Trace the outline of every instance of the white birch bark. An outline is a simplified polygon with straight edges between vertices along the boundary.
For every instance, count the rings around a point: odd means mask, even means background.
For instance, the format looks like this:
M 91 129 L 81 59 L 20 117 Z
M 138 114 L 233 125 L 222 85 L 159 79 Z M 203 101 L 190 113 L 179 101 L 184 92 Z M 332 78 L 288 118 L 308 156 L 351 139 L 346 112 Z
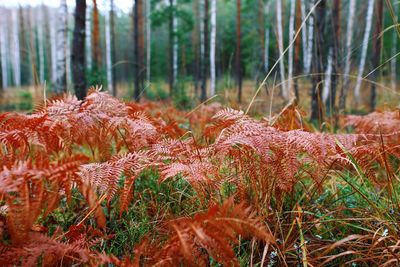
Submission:
M 60 0 L 60 6 L 58 9 L 58 14 L 57 45 L 57 49 L 56 54 L 57 52 L 56 71 L 56 82 L 55 89 L 56 93 L 61 93 L 66 90 L 66 67 L 67 45 L 67 10 L 68 12 L 66 0 Z
M 277 22 L 277 31 L 278 35 L 277 37 L 279 54 L 282 55 L 284 51 L 283 37 L 282 16 L 282 0 L 277 0 L 276 2 Z M 285 76 L 284 61 L 280 59 L 279 63 L 280 69 L 280 74 L 282 86 L 282 96 L 286 99 L 288 99 L 289 95 L 287 84 L 285 81 Z
M 20 52 L 19 35 L 18 14 L 18 10 L 14 8 L 11 12 L 12 20 L 12 44 L 13 62 L 12 60 L 13 70 L 14 84 L 17 88 L 21 86 L 21 81 Z
M 146 78 L 148 82 L 150 82 L 151 76 L 151 1 L 146 1 Z
M 44 84 L 45 75 L 44 70 L 44 34 L 43 27 L 44 29 L 43 10 L 44 6 L 40 5 L 39 7 L 38 5 L 37 23 L 38 31 L 37 29 L 38 39 L 39 61 L 39 79 L 41 84 Z
M 349 11 L 347 25 L 346 41 L 345 52 L 345 64 L 343 82 L 344 94 L 347 94 L 350 79 L 349 78 L 351 63 L 351 53 L 353 34 L 353 29 L 355 13 L 356 0 L 350 0 L 349 5 Z
M 288 93 L 288 98 L 292 90 L 293 80 L 292 82 L 293 76 L 293 61 L 294 47 L 292 44 L 289 48 L 288 55 L 288 79 L 287 83 L 288 89 L 287 87 Z M 292 43 L 295 34 L 294 29 L 295 9 L 295 0 L 291 0 L 290 3 L 290 10 L 289 29 L 289 43 Z
M 113 92 L 112 74 L 112 70 L 111 49 L 111 40 L 110 19 L 110 14 L 111 10 L 110 5 L 106 3 L 109 1 L 106 0 L 105 3 L 106 10 L 105 11 L 105 32 L 106 52 L 106 72 L 107 78 L 108 90 L 109 92 Z
M 307 28 L 306 26 L 302 28 L 302 41 L 303 59 L 303 67 L 305 71 L 307 68 L 307 58 L 308 60 L 307 49 L 308 44 L 307 40 L 308 40 Z M 301 15 L 302 21 L 304 21 L 306 17 L 306 12 L 307 12 L 305 4 L 305 0 L 301 0 Z
M 397 61 L 397 57 L 394 57 L 391 61 L 391 86 L 393 90 L 396 90 L 397 88 L 397 67 L 396 69 Z M 394 55 L 398 52 L 397 47 L 397 38 L 400 38 L 398 37 L 396 29 L 393 29 L 392 37 L 392 41 L 391 54 Z M 396 23 L 398 23 L 398 7 L 399 3 L 395 2 L 397 3 L 394 3 L 394 7 L 395 19 Z
M 211 0 L 211 11 L 210 9 L 211 15 L 211 26 L 210 47 L 210 77 L 211 81 L 210 88 L 210 92 L 211 96 L 215 96 L 216 80 L 216 64 L 215 60 L 216 48 L 216 30 L 217 24 L 216 26 L 217 20 L 216 22 L 217 12 L 217 5 L 216 0 Z
M 333 50 L 331 47 L 329 50 L 327 63 L 327 67 L 325 73 L 323 90 L 322 97 L 324 104 L 328 98 L 330 94 L 331 88 L 332 67 L 333 61 Z
M 177 81 L 178 71 L 178 38 L 177 34 L 178 28 L 178 20 L 176 16 L 176 12 L 173 12 L 173 31 L 174 35 L 173 40 L 173 75 L 175 85 Z M 173 6 L 176 10 L 177 6 L 177 0 L 173 0 Z
M 311 16 L 309 18 L 308 30 L 307 31 L 308 35 L 307 52 L 306 54 L 307 56 L 306 64 L 307 63 L 305 70 L 305 74 L 309 74 L 311 69 L 312 55 L 313 48 L 314 26 L 314 14 L 311 14 Z M 314 13 L 314 11 L 312 12 Z
M 8 67 L 9 63 L 8 42 L 8 33 L 7 28 L 8 30 L 7 23 L 7 14 L 5 9 L 0 9 L 3 15 L 0 18 L 0 43 L 1 57 L 2 79 L 2 84 L 3 88 L 7 88 L 9 85 L 9 74 Z
M 67 12 L 66 19 L 67 17 L 66 26 L 67 24 L 66 31 L 66 69 L 67 85 L 67 89 L 70 88 L 70 84 L 72 83 L 72 75 L 71 60 L 72 46 L 71 48 L 72 40 L 72 31 L 69 30 L 74 27 L 68 23 L 72 22 L 74 21 L 73 17 L 72 19 L 69 18 L 68 9 L 68 5 L 66 11 Z
M 368 3 L 368 7 L 366 19 L 366 23 L 363 41 L 362 46 L 361 57 L 358 72 L 356 85 L 354 91 L 354 96 L 356 103 L 360 103 L 360 91 L 362 79 L 362 76 L 364 71 L 368 46 L 368 41 L 371 29 L 372 24 L 373 14 L 374 0 L 369 0 Z
M 204 30 L 204 13 L 205 15 L 204 8 L 204 4 L 205 6 L 204 0 L 199 0 L 199 11 L 200 29 L 200 59 L 202 60 L 204 59 L 205 51 L 205 47 Z M 201 63 L 204 64 L 204 63 L 205 62 Z
M 51 18 L 49 22 L 50 30 L 50 37 L 51 57 L 51 80 L 53 84 L 55 84 L 57 79 L 57 16 L 54 11 L 55 10 L 51 10 L 50 17 Z
M 85 38 L 86 38 L 85 42 L 86 48 L 86 65 L 87 69 L 91 70 L 92 68 L 92 58 L 91 39 L 91 35 L 92 37 L 91 30 L 92 10 L 89 4 L 88 3 L 86 10 L 85 33 L 86 32 Z

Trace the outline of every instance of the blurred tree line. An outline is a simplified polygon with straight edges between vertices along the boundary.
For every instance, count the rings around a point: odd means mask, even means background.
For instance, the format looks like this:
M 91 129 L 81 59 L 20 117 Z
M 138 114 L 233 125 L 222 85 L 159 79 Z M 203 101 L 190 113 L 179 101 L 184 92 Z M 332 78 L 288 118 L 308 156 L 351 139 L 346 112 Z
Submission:
M 344 113 L 347 95 L 354 90 L 354 100 L 357 105 L 368 92 L 370 109 L 374 109 L 376 105 L 376 87 L 374 83 L 361 83 L 367 80 L 377 81 L 381 76 L 390 78 L 392 90 L 396 90 L 397 80 L 397 60 L 399 31 L 397 25 L 398 1 L 368 0 L 194 0 L 132 0 L 132 9 L 120 10 L 112 0 L 76 0 L 75 6 L 67 6 L 66 0 L 59 0 L 59 7 L 55 8 L 44 5 L 1 8 L 0 31 L 1 90 L 28 85 L 43 86 L 45 82 L 51 92 L 56 93 L 74 90 L 79 98 L 83 98 L 89 85 L 101 84 L 116 96 L 122 85 L 129 85 L 131 95 L 136 101 L 143 97 L 153 97 L 150 89 L 155 82 L 164 81 L 169 87 L 168 95 L 160 89 L 159 98 L 189 96 L 204 101 L 227 88 L 237 87 L 237 101 L 242 102 L 242 79 L 251 79 L 258 85 L 264 85 L 266 75 L 280 85 L 280 96 L 287 100 L 300 97 L 299 90 L 310 90 L 312 119 L 323 121 L 324 113 L 335 114 Z M 298 83 L 298 76 L 303 76 L 311 82 L 310 88 L 302 88 Z M 350 82 L 355 81 L 354 89 Z

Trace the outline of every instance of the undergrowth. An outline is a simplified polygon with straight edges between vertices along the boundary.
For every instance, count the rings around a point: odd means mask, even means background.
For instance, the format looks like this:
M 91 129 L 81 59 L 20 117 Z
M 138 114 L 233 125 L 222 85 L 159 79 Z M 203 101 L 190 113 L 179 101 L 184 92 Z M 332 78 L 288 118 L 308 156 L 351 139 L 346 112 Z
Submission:
M 71 96 L 50 100 L 30 114 L 4 113 L 0 115 L 0 237 L 0 265 L 5 266 L 103 265 L 128 266 L 248 266 L 392 266 L 400 263 L 399 204 L 399 112 L 378 112 L 363 116 L 348 116 L 343 118 L 342 129 L 353 127 L 355 133 L 320 133 L 303 120 L 302 113 L 296 106 L 289 106 L 272 118 L 252 118 L 239 111 L 213 104 L 201 107 L 189 113 L 154 103 L 124 103 L 97 89 L 92 89 L 84 102 Z

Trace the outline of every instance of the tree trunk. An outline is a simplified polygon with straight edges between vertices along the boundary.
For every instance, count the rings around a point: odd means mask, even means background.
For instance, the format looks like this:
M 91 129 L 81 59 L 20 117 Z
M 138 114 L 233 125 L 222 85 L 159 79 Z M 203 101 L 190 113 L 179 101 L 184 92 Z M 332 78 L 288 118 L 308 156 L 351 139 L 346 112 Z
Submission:
M 173 8 L 174 6 L 173 13 L 173 34 L 174 32 L 173 39 L 173 72 L 174 86 L 175 88 L 176 84 L 178 76 L 178 19 L 176 15 L 177 4 L 177 0 L 173 0 Z
M 173 43 L 174 37 L 174 2 L 173 0 L 169 0 L 169 90 L 170 96 L 172 99 L 174 92 L 174 82 L 175 84 L 174 77 L 174 72 L 173 68 L 174 68 L 173 64 L 174 54 L 174 47 Z
M 97 4 L 97 0 L 93 0 L 93 10 L 92 39 L 92 61 L 93 67 L 95 71 L 99 71 L 101 68 L 101 57 L 100 36 L 99 15 Z
M 13 61 L 13 70 L 14 84 L 17 88 L 21 86 L 21 70 L 20 53 L 19 34 L 18 25 L 19 27 L 18 18 L 18 13 L 17 9 L 12 9 L 12 41 Z
M 377 0 L 376 5 L 376 11 L 375 18 L 376 16 L 375 25 L 375 32 L 374 36 L 375 36 L 373 43 L 372 64 L 373 69 L 378 68 L 380 63 L 380 59 L 382 43 L 383 38 L 378 38 L 382 31 L 383 19 L 383 0 Z M 376 86 L 375 82 L 371 84 L 370 107 L 370 112 L 374 111 L 377 103 Z M 372 81 L 376 81 L 378 76 L 378 71 L 374 71 L 371 75 L 371 79 Z
M 208 15 L 209 5 L 209 0 L 204 0 L 204 11 L 203 15 L 204 15 L 203 19 L 204 21 L 203 25 L 204 41 L 204 53 L 202 61 L 202 78 L 201 91 L 201 95 L 200 99 L 202 103 L 203 102 L 207 99 L 207 77 L 208 61 L 209 45 L 208 38 L 209 40 L 208 31 L 208 21 L 209 13 Z
M 110 17 L 111 37 L 111 48 L 110 46 L 111 52 L 111 61 L 112 68 L 111 72 L 112 76 L 112 94 L 113 96 L 117 96 L 116 74 L 116 70 L 113 65 L 115 61 L 116 63 L 116 43 L 115 24 L 115 11 L 114 0 L 110 0 L 110 6 L 111 8 L 110 13 Z
M 242 99 L 242 76 L 241 55 L 241 0 L 237 0 L 237 4 L 236 25 L 236 66 L 238 93 L 238 103 L 241 103 Z
M 139 101 L 140 99 L 141 90 L 143 87 L 143 51 L 144 47 L 143 28 L 143 4 L 142 0 L 135 0 L 134 17 L 134 41 L 135 47 L 134 45 L 135 63 L 135 75 L 134 73 L 135 80 L 135 86 L 134 95 L 135 101 Z
M 112 8 L 108 5 L 106 3 L 105 18 L 105 33 L 106 53 L 106 74 L 107 80 L 108 90 L 111 94 L 115 96 L 115 94 L 113 86 L 113 79 L 112 66 L 111 49 L 112 51 L 111 44 L 111 36 L 110 19 L 110 15 Z M 109 4 L 112 5 L 111 1 Z
M 194 29 L 192 32 L 192 45 L 194 53 L 194 71 L 193 75 L 194 83 L 194 92 L 196 99 L 198 96 L 199 82 L 201 74 L 200 73 L 201 68 L 200 65 L 200 45 L 199 41 L 200 29 L 201 22 L 200 13 L 200 0 L 196 0 L 191 4 L 193 4 L 193 8 L 195 17 L 194 24 L 195 22 Z
M 42 85 L 44 84 L 45 75 L 44 70 L 44 64 L 45 66 L 44 57 L 45 57 L 44 52 L 44 35 L 43 31 L 44 25 L 43 11 L 44 7 L 45 6 L 41 5 L 39 7 L 38 5 L 37 25 L 38 29 L 37 31 L 37 35 L 39 55 L 39 80 Z
M 58 9 L 58 19 L 57 42 L 57 75 L 55 87 L 55 93 L 60 94 L 66 92 L 67 86 L 66 88 L 67 83 L 66 68 L 67 34 L 67 10 L 68 12 L 66 0 L 61 0 L 60 5 Z
M 50 22 L 49 20 L 50 28 L 50 39 L 51 59 L 51 80 L 53 84 L 56 84 L 57 78 L 57 26 L 56 21 L 57 21 L 56 17 L 57 15 L 53 13 L 52 11 L 50 16 L 51 20 Z
M 332 52 L 331 56 L 332 68 L 330 76 L 331 83 L 330 85 L 330 89 L 328 93 L 327 99 L 325 100 L 328 114 L 334 114 L 336 107 L 336 90 L 338 78 L 336 74 L 338 69 L 340 69 L 338 58 L 339 58 L 340 44 L 340 6 L 341 0 L 334 0 L 333 4 L 332 17 L 333 31 L 332 42 L 331 46 Z
M 19 6 L 19 17 L 20 25 L 19 29 L 20 31 L 19 36 L 20 34 L 21 54 L 21 83 L 24 84 L 29 84 L 30 82 L 30 73 L 28 48 L 27 37 L 27 29 L 25 24 L 24 11 L 25 10 L 27 10 L 21 6 Z
M 396 91 L 397 91 L 397 57 L 396 57 L 391 60 L 391 85 L 393 90 Z M 397 39 L 399 38 L 398 33 L 396 29 L 393 29 L 392 38 L 392 44 L 391 51 L 392 55 L 394 55 L 398 52 L 397 47 Z M 398 9 L 398 4 L 397 2 L 394 6 L 394 10 L 395 18 L 396 23 L 398 23 L 398 13 L 399 7 Z
M 84 99 L 86 95 L 86 88 L 85 65 L 85 33 L 86 11 L 86 0 L 76 0 L 75 15 L 75 24 L 73 41 L 72 62 L 73 67 L 72 70 L 73 81 L 75 89 L 75 93 L 80 100 Z
M 278 0 L 276 1 L 276 5 L 277 29 L 277 38 L 279 55 L 282 55 L 284 51 L 283 36 L 283 27 L 282 22 L 283 24 L 282 17 L 282 0 Z M 285 75 L 284 60 L 280 60 L 279 63 L 281 82 L 281 92 L 284 99 L 288 99 L 289 98 L 289 94 L 287 84 L 285 77 Z
M 313 55 L 313 71 L 315 75 L 312 76 L 311 108 L 311 121 L 318 121 L 320 125 L 324 120 L 322 94 L 322 82 L 325 63 L 323 59 L 325 58 L 323 54 L 324 49 L 324 45 L 325 37 L 324 39 L 325 26 L 326 4 L 326 0 L 321 0 L 316 8 L 316 24 L 314 28 L 315 49 Z
M 8 27 L 6 27 L 7 23 L 7 18 L 6 13 L 3 8 L 2 13 L 0 27 L 0 42 L 1 58 L 2 78 L 2 88 L 6 89 L 9 85 L 9 79 L 8 64 L 9 60 L 8 41 Z
M 150 83 L 151 79 L 151 21 L 151 1 L 146 1 L 146 66 L 146 78 L 149 83 Z
M 300 74 L 301 69 L 300 56 L 300 52 L 301 40 L 298 36 L 294 44 L 295 45 L 294 58 L 294 76 L 296 76 Z M 295 32 L 299 31 L 302 22 L 302 18 L 301 0 L 296 0 L 295 28 Z M 299 101 L 298 79 L 297 78 L 293 80 L 293 81 L 295 97 L 296 97 L 297 101 Z M 305 28 L 301 29 L 304 30 Z
M 88 6 L 87 5 L 86 12 L 86 20 L 85 24 L 86 40 L 86 66 L 88 70 L 91 70 L 92 68 L 92 53 L 91 42 L 92 32 L 91 28 L 92 18 L 91 13 L 92 15 L 91 8 Z
M 210 82 L 211 80 L 210 87 L 210 95 L 213 96 L 215 95 L 216 81 L 216 64 L 215 60 L 216 44 L 216 26 L 217 20 L 216 22 L 217 12 L 217 5 L 216 0 L 211 0 L 211 28 L 210 49 Z
M 345 52 L 345 65 L 343 78 L 343 82 L 340 93 L 339 102 L 339 114 L 343 114 L 345 110 L 346 100 L 348 92 L 350 78 L 349 80 L 351 57 L 352 47 L 353 29 L 355 13 L 356 0 L 350 0 L 349 7 L 348 19 L 347 24 L 346 43 Z
M 294 49 L 293 45 L 289 47 L 288 56 L 288 72 L 287 89 L 287 93 L 286 98 L 289 99 L 291 92 L 292 94 L 293 82 L 293 63 Z M 295 29 L 294 31 L 295 25 L 295 16 L 296 0 L 291 0 L 290 3 L 290 9 L 289 30 L 289 41 L 290 45 L 293 41 L 293 40 L 295 33 Z
M 372 24 L 373 17 L 374 1 L 375 0 L 369 0 L 368 3 L 368 9 L 366 19 L 366 23 L 363 41 L 362 45 L 362 49 L 360 62 L 358 70 L 357 80 L 354 92 L 355 103 L 358 104 L 360 103 L 360 91 L 362 79 L 362 76 L 364 71 L 367 53 L 368 47 L 368 42 Z

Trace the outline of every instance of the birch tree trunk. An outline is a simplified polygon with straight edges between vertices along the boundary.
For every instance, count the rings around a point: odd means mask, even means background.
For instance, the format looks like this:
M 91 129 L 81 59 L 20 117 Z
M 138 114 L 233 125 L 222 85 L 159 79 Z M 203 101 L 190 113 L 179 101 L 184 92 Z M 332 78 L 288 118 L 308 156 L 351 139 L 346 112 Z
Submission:
M 364 71 L 367 53 L 368 47 L 368 41 L 371 29 L 372 24 L 373 14 L 374 0 L 368 0 L 368 7 L 366 19 L 366 23 L 362 47 L 361 57 L 359 65 L 357 78 L 356 85 L 354 91 L 354 96 L 356 104 L 360 104 L 360 91 L 362 79 L 362 76 Z
M 350 0 L 349 5 L 349 9 L 347 25 L 346 41 L 345 50 L 345 63 L 343 79 L 343 84 L 341 88 L 339 99 L 339 114 L 343 114 L 345 109 L 347 94 L 348 94 L 349 84 L 350 79 L 349 78 L 351 63 L 351 53 L 353 34 L 353 29 L 355 13 L 356 0 Z
M 293 45 L 289 47 L 288 56 L 288 74 L 287 89 L 287 93 L 286 98 L 288 99 L 289 98 L 291 93 L 292 93 L 293 83 L 293 61 L 294 49 Z M 294 30 L 295 16 L 295 10 L 296 4 L 295 0 L 290 0 L 290 9 L 289 30 L 289 43 L 292 43 L 295 34 Z
M 210 76 L 211 80 L 210 89 L 210 95 L 213 96 L 215 95 L 216 81 L 216 65 L 215 61 L 216 41 L 216 26 L 217 20 L 216 22 L 217 12 L 217 5 L 216 0 L 211 0 L 211 11 L 210 9 L 211 15 L 211 27 L 210 48 Z
M 264 72 L 267 73 L 268 73 L 269 67 L 269 52 L 270 34 L 270 28 L 268 24 L 265 29 L 265 33 L 264 50 Z M 270 4 L 265 4 L 264 8 L 265 10 L 265 17 L 268 18 L 269 16 L 269 12 Z
M 280 55 L 282 55 L 284 51 L 283 37 L 282 14 L 282 0 L 278 0 L 276 1 L 276 5 L 277 29 L 277 33 L 278 51 Z M 289 94 L 286 80 L 285 79 L 285 74 L 284 61 L 280 59 L 279 64 L 281 81 L 282 85 L 281 84 L 282 91 L 282 95 L 284 99 L 288 99 L 289 98 Z
M 314 14 L 311 14 L 310 18 L 309 16 L 308 30 L 307 28 L 308 38 L 306 56 L 306 60 L 305 73 L 308 74 L 310 73 L 312 60 L 313 53 L 312 55 L 313 50 L 314 38 L 314 30 L 315 32 L 314 25 Z
M 7 14 L 5 11 L 5 9 L 1 9 L 2 14 L 3 14 L 0 18 L 0 42 L 1 58 L 2 80 L 2 88 L 6 89 L 7 88 L 9 87 L 9 73 L 8 68 L 9 62 L 8 35 L 7 18 Z
M 375 69 L 379 67 L 380 63 L 380 58 L 383 38 L 378 38 L 382 31 L 383 25 L 383 0 L 377 0 L 376 5 L 376 10 L 375 14 L 376 18 L 375 27 L 375 32 L 374 37 L 375 35 L 373 42 L 372 65 L 373 69 Z M 371 86 L 370 105 L 370 110 L 372 113 L 375 109 L 377 102 L 376 88 L 376 84 L 372 82 Z M 371 74 L 371 80 L 376 82 L 377 80 L 379 71 L 377 70 Z
M 86 66 L 88 70 L 91 70 L 92 68 L 92 58 L 91 39 L 92 35 L 91 32 L 92 32 L 91 28 L 92 19 L 91 21 L 92 15 L 91 17 L 92 12 L 90 6 L 87 6 L 86 11 L 86 20 L 85 24 L 86 40 L 85 42 L 86 46 Z
M 323 102 L 327 102 L 329 96 L 331 91 L 331 82 L 332 74 L 333 56 L 333 49 L 332 46 L 329 50 L 327 65 L 325 73 L 324 82 L 323 92 L 322 96 Z
M 50 18 L 51 18 L 49 22 L 50 28 L 50 39 L 51 59 L 51 80 L 53 84 L 56 84 L 57 78 L 57 16 L 54 12 L 50 12 Z
M 66 69 L 67 85 L 67 89 L 71 88 L 72 78 L 72 74 L 71 57 L 72 53 L 71 44 L 72 37 L 71 36 L 70 26 L 69 22 L 72 20 L 70 20 L 68 12 L 67 13 L 67 24 L 66 33 L 67 31 L 66 38 Z
M 14 84 L 17 88 L 21 86 L 21 69 L 20 54 L 19 33 L 18 17 L 18 13 L 17 9 L 13 8 L 11 12 L 12 16 L 12 42 L 13 62 L 13 70 Z
M 195 0 L 191 3 L 193 4 L 192 9 L 193 7 L 195 17 L 194 20 L 194 24 L 195 22 L 194 28 L 192 32 L 192 43 L 194 54 L 194 93 L 196 98 L 198 97 L 199 85 L 199 81 L 201 77 L 200 70 L 201 70 L 200 61 L 201 63 L 200 52 L 200 27 L 201 23 L 200 14 L 200 0 Z
M 66 0 L 60 0 L 60 6 L 58 9 L 58 19 L 57 42 L 57 63 L 55 91 L 58 94 L 66 92 L 67 87 L 66 64 L 67 42 L 67 12 L 68 12 Z
M 111 50 L 111 40 L 110 19 L 110 15 L 111 9 L 107 1 L 104 2 L 106 8 L 105 13 L 105 33 L 106 53 L 106 73 L 107 79 L 108 91 L 115 95 L 113 85 L 112 69 Z
M 394 91 L 397 91 L 397 57 L 396 57 L 391 60 L 391 86 Z M 391 54 L 394 55 L 398 52 L 397 47 L 397 40 L 399 37 L 397 32 L 396 29 L 393 29 L 392 37 L 392 41 Z M 398 12 L 399 8 L 398 7 L 399 3 L 395 3 L 393 8 L 394 8 L 395 19 L 396 23 L 400 23 L 398 21 Z
M 85 41 L 86 5 L 86 0 L 76 0 L 75 15 L 75 21 L 73 43 L 72 61 L 73 67 L 73 80 L 75 89 L 75 93 L 80 100 L 84 99 L 86 95 L 86 87 L 85 64 Z
M 173 0 L 169 0 L 169 89 L 170 97 L 172 98 L 174 94 L 174 86 L 175 82 L 174 77 L 174 67 L 173 63 L 174 59 L 174 43 L 173 45 L 174 39 L 174 8 L 175 8 Z
M 45 65 L 44 58 L 44 35 L 43 31 L 44 25 L 43 11 L 44 7 L 45 6 L 41 5 L 39 7 L 38 5 L 37 26 L 38 27 L 37 34 L 38 34 L 37 38 L 38 42 L 39 58 L 39 80 L 41 84 L 44 84 L 45 75 L 44 70 L 44 63 Z
M 203 29 L 204 39 L 203 37 L 204 45 L 204 52 L 202 62 L 202 78 L 201 91 L 201 95 L 200 99 L 203 103 L 206 100 L 207 96 L 207 75 L 208 63 L 209 43 L 208 41 L 209 37 L 208 32 L 209 16 L 208 12 L 209 8 L 209 0 L 204 0 L 203 19 Z
M 307 56 L 308 46 L 308 35 L 307 26 L 304 26 L 302 30 L 302 41 L 303 59 L 303 64 L 304 72 L 306 72 L 307 66 L 308 54 Z M 307 10 L 305 1 L 308 1 L 306 0 L 301 0 L 301 20 L 304 21 L 306 17 Z M 308 22 L 306 25 L 310 22 L 308 20 Z

